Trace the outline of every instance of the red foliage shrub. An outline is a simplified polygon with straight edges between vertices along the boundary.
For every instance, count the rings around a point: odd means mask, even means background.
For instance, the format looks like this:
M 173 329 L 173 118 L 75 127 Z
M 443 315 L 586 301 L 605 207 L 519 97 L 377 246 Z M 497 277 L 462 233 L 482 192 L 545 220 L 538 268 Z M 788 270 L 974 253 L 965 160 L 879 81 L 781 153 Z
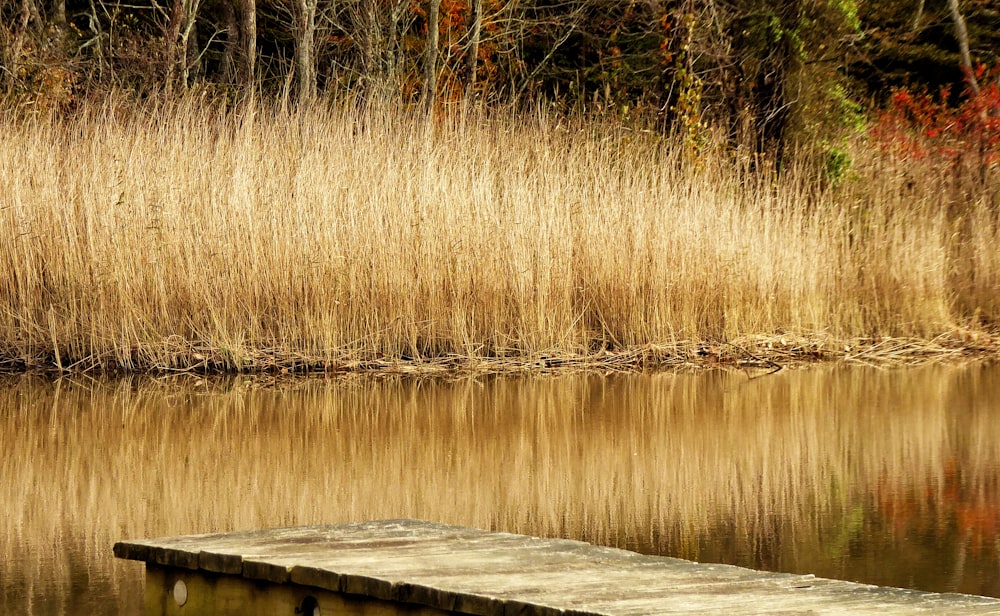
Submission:
M 1000 164 L 1000 83 L 997 79 L 1000 69 L 1000 64 L 989 71 L 982 65 L 975 72 L 980 85 L 980 93 L 974 96 L 968 88 L 957 105 L 949 103 L 950 92 L 945 88 L 935 96 L 927 92 L 912 92 L 906 89 L 894 90 L 887 108 L 871 126 L 870 135 L 881 150 L 894 153 L 905 161 L 924 160 L 947 169 L 962 163 L 988 167 Z

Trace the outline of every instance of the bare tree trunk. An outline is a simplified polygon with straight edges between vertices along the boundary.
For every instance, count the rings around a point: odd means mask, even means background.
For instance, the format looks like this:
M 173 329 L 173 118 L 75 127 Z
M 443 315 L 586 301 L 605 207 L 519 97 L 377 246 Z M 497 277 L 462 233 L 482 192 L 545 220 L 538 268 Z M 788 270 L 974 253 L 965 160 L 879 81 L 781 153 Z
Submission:
M 202 69 L 201 55 L 198 43 L 199 36 L 198 34 L 197 21 L 192 19 L 188 26 L 186 35 L 182 44 L 184 45 L 185 61 L 182 73 L 184 83 L 187 84 L 193 81 L 198 81 L 203 76 Z
M 177 80 L 178 48 L 177 42 L 183 25 L 184 7 L 184 0 L 174 0 L 164 35 L 164 48 L 165 90 L 167 95 L 172 94 L 174 86 Z
M 436 101 L 437 85 L 438 23 L 440 4 L 441 0 L 429 0 L 427 21 L 428 28 L 425 59 L 425 73 L 423 97 L 423 102 L 426 109 L 432 108 Z
M 187 89 L 189 82 L 191 65 L 188 60 L 189 56 L 189 43 L 191 40 L 191 35 L 195 32 L 196 18 L 200 4 L 200 0 L 186 0 L 184 4 L 184 21 L 179 40 L 177 41 L 178 57 L 182 89 Z M 194 57 L 197 57 L 197 49 L 195 51 Z
M 66 0 L 53 0 L 51 15 L 52 22 L 57 26 L 61 28 L 65 27 L 67 25 L 66 10 Z
M 223 49 L 223 55 L 220 62 L 222 79 L 229 83 L 236 83 L 237 77 L 236 59 L 239 52 L 239 28 L 236 17 L 234 2 L 223 0 L 219 6 L 220 17 L 225 35 L 225 45 Z
M 381 7 L 384 3 L 379 0 L 360 0 L 357 5 L 359 13 L 356 27 L 361 29 L 357 36 L 361 42 L 361 81 L 367 89 L 374 90 L 384 85 L 386 55 L 388 51 L 386 44 L 384 18 Z
M 406 54 L 402 46 L 401 39 L 413 24 L 414 16 L 410 13 L 407 0 L 397 0 L 391 8 L 389 29 L 387 34 L 390 43 L 389 47 L 390 53 L 386 56 L 387 68 L 388 73 L 397 84 L 402 81 L 403 77 Z
M 298 101 L 303 102 L 313 99 L 316 94 L 316 75 L 314 46 L 317 0 L 297 0 L 296 9 L 296 47 L 295 51 L 296 67 L 298 75 Z
M 402 77 L 401 63 L 403 54 L 400 50 L 400 43 L 399 38 L 400 32 L 405 32 L 407 28 L 406 24 L 401 24 L 408 5 L 404 0 L 396 0 L 390 8 L 386 50 L 384 69 L 385 73 L 384 84 L 398 85 Z
M 239 13 L 240 24 L 239 31 L 240 50 L 239 57 L 238 84 L 246 91 L 252 91 L 254 86 L 255 72 L 257 30 L 256 15 L 256 0 L 236 0 Z
M 14 16 L 13 23 L 9 26 L 0 25 L 4 32 L 5 43 L 3 51 L 3 59 L 4 77 L 12 83 L 16 83 L 19 79 L 20 67 L 22 59 L 22 53 L 32 13 L 31 0 L 21 0 Z
M 189 52 L 188 48 L 201 0 L 174 0 L 164 36 L 164 59 L 166 71 L 166 94 L 172 93 L 174 86 L 179 84 L 182 89 L 187 89 L 190 72 L 188 58 Z
M 380 48 L 381 30 L 378 15 L 378 0 L 361 0 L 359 9 L 361 13 L 359 21 L 362 25 L 363 31 L 361 35 L 361 63 L 362 79 L 369 82 L 374 79 L 376 73 L 377 55 Z
M 19 4 L 13 28 L 13 41 L 12 48 L 15 56 L 19 56 L 22 50 L 25 36 L 26 37 L 32 11 L 31 0 L 21 0 Z
M 466 96 L 471 96 L 476 83 L 479 47 L 481 35 L 482 17 L 482 0 L 470 0 L 470 39 L 469 50 L 467 58 L 467 73 Z
M 407 10 L 407 0 L 361 0 L 357 6 L 357 16 L 353 21 L 357 30 L 356 39 L 360 41 L 361 54 L 360 65 L 361 76 L 370 92 L 382 96 L 397 92 L 400 81 L 400 69 L 399 32 L 407 30 L 408 26 L 405 18 Z
M 973 96 L 978 96 L 980 90 L 973 71 L 969 46 L 968 33 L 964 19 L 961 14 L 958 4 L 958 0 L 948 0 L 948 4 L 955 27 L 956 37 L 959 44 L 962 66 L 965 72 L 968 83 Z
M 105 34 L 102 30 L 100 21 L 97 12 L 97 7 L 94 0 L 89 0 L 89 13 L 87 14 L 89 30 L 93 35 L 94 44 L 92 53 L 95 60 L 96 72 L 99 80 L 103 78 L 105 71 L 109 68 L 104 51 Z

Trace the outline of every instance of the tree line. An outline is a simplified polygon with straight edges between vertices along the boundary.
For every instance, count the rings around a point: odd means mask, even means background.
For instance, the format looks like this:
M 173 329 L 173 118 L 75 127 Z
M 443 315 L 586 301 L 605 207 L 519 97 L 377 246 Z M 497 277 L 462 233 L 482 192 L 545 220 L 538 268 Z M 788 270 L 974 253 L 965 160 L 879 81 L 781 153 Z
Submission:
M 816 140 L 850 130 L 867 104 L 880 101 L 891 86 L 914 85 L 935 89 L 951 84 L 956 94 L 967 84 L 974 89 L 976 66 L 996 64 L 1000 47 L 1000 10 L 993 0 L 891 0 L 864 3 L 845 0 L 265 0 L 0 0 L 0 89 L 7 98 L 44 107 L 66 107 L 114 88 L 142 96 L 167 95 L 198 89 L 236 98 L 251 92 L 303 100 L 345 92 L 432 106 L 473 99 L 488 104 L 545 100 L 563 109 L 583 109 L 648 119 L 697 141 L 707 124 L 723 130 L 734 140 L 773 150 L 792 140 Z

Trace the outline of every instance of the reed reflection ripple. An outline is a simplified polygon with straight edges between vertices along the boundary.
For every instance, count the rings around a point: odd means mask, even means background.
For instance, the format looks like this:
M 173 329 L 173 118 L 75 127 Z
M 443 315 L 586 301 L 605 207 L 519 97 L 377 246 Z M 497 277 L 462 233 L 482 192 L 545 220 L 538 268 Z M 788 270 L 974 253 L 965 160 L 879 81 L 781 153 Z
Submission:
M 108 382 L 58 381 L 25 376 L 0 380 L 0 613 L 136 613 L 142 610 L 142 566 L 113 559 L 109 548 L 118 539 L 380 518 L 409 517 L 541 535 L 570 537 L 654 553 L 918 588 L 1000 595 L 998 532 L 1000 525 L 1000 368 L 975 365 L 885 371 L 837 368 L 792 371 L 754 380 L 740 373 L 601 377 L 591 375 L 441 382 L 393 380 L 303 381 L 264 386 L 256 381 L 135 378 Z

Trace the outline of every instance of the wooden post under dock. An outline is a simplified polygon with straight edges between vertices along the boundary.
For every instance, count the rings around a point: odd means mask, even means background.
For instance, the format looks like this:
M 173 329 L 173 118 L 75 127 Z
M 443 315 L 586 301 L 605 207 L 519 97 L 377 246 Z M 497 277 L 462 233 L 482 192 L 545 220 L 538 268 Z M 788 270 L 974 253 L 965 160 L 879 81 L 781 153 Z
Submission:
M 119 542 L 113 547 L 116 557 L 146 562 L 146 615 L 206 615 L 331 616 L 335 614 L 428 616 L 441 614 L 569 616 L 609 616 L 710 613 L 715 614 L 1000 614 L 1000 599 L 954 594 L 942 594 L 880 587 L 793 574 L 770 573 L 726 565 L 701 564 L 673 558 L 655 557 L 573 541 L 547 539 L 408 520 L 395 520 Z

